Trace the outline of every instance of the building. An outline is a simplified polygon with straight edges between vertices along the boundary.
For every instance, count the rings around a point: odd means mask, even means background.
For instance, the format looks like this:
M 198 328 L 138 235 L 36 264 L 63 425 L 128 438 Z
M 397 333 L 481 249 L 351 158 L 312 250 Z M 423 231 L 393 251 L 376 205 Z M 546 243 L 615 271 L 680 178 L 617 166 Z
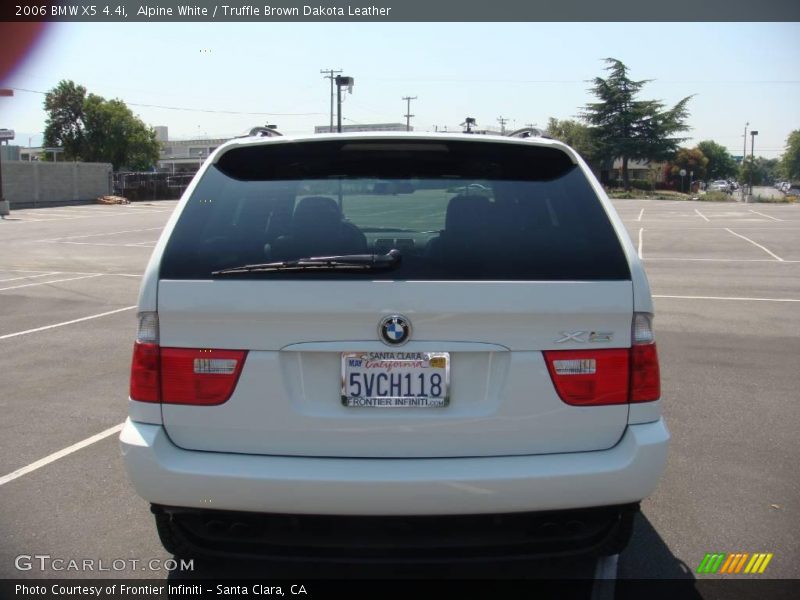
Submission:
M 648 182 L 652 184 L 660 183 L 664 183 L 664 172 L 665 162 L 642 159 L 628 159 L 628 167 L 629 179 L 632 180 Z M 615 158 L 609 173 L 609 178 L 610 182 L 622 180 L 622 158 Z
M 405 123 L 378 123 L 376 124 L 348 124 L 342 126 L 342 133 L 357 132 L 390 131 L 403 132 L 407 130 Z M 335 126 L 331 129 L 330 125 L 315 126 L 314 134 L 329 133 L 337 133 L 337 127 Z M 410 129 L 413 131 L 413 127 Z
M 155 129 L 157 138 L 161 145 L 161 149 L 157 166 L 159 171 L 173 174 L 184 173 L 195 173 L 210 154 L 219 146 L 233 138 L 194 139 L 190 140 L 170 140 L 168 134 L 168 127 L 158 125 Z

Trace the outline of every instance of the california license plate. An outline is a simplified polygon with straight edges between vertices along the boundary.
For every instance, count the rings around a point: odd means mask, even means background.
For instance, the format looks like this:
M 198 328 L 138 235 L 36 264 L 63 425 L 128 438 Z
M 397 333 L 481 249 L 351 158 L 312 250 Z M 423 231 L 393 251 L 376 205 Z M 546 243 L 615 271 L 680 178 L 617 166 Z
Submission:
M 449 400 L 449 381 L 450 354 L 445 352 L 355 352 L 342 354 L 341 383 L 341 400 L 343 405 L 349 407 L 402 408 L 436 408 L 448 406 Z

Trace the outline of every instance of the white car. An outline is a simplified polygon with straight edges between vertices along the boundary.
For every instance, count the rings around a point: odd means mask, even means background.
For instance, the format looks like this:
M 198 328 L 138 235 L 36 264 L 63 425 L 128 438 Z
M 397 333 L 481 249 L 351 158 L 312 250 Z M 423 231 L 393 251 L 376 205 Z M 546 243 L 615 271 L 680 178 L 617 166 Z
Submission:
M 589 168 L 573 149 L 550 139 L 446 134 L 382 133 L 236 139 L 216 149 L 187 189 L 158 241 L 142 281 L 138 305 L 139 329 L 133 352 L 128 417 L 120 438 L 124 462 L 135 489 L 152 507 L 163 546 L 177 556 L 230 555 L 283 559 L 370 560 L 470 559 L 620 552 L 628 542 L 639 502 L 653 491 L 665 467 L 669 434 L 662 417 L 659 366 L 653 330 L 653 304 L 646 274 L 622 222 Z M 387 181 L 404 192 L 386 195 Z
M 732 191 L 732 187 L 730 183 L 726 180 L 716 180 L 708 185 L 707 190 L 709 192 L 715 191 L 720 192 L 730 193 Z

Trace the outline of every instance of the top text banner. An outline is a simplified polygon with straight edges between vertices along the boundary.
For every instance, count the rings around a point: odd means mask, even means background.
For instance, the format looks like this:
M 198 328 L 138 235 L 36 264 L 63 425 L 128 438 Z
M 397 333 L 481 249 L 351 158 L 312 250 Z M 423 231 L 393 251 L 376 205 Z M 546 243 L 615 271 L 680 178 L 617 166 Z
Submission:
M 723 22 L 760 22 L 800 21 L 800 0 L 670 0 L 668 4 L 638 0 L 490 0 L 476 1 L 454 0 L 360 0 L 323 1 L 302 3 L 294 0 L 278 0 L 273 4 L 266 2 L 219 2 L 204 0 L 185 2 L 165 0 L 155 3 L 120 1 L 51 1 L 11 0 L 0 3 L 0 21 L 155 22 L 276 22 L 280 21 L 415 22 L 692 22 L 702 21 Z

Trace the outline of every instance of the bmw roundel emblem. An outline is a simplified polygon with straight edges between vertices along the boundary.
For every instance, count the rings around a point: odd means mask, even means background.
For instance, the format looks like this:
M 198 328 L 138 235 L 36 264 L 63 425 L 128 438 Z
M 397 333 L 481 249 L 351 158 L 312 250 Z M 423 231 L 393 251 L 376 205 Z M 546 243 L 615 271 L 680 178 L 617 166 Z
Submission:
M 401 345 L 407 342 L 411 333 L 411 323 L 407 318 L 401 315 L 393 315 L 385 317 L 380 321 L 378 329 L 381 340 L 388 345 Z

